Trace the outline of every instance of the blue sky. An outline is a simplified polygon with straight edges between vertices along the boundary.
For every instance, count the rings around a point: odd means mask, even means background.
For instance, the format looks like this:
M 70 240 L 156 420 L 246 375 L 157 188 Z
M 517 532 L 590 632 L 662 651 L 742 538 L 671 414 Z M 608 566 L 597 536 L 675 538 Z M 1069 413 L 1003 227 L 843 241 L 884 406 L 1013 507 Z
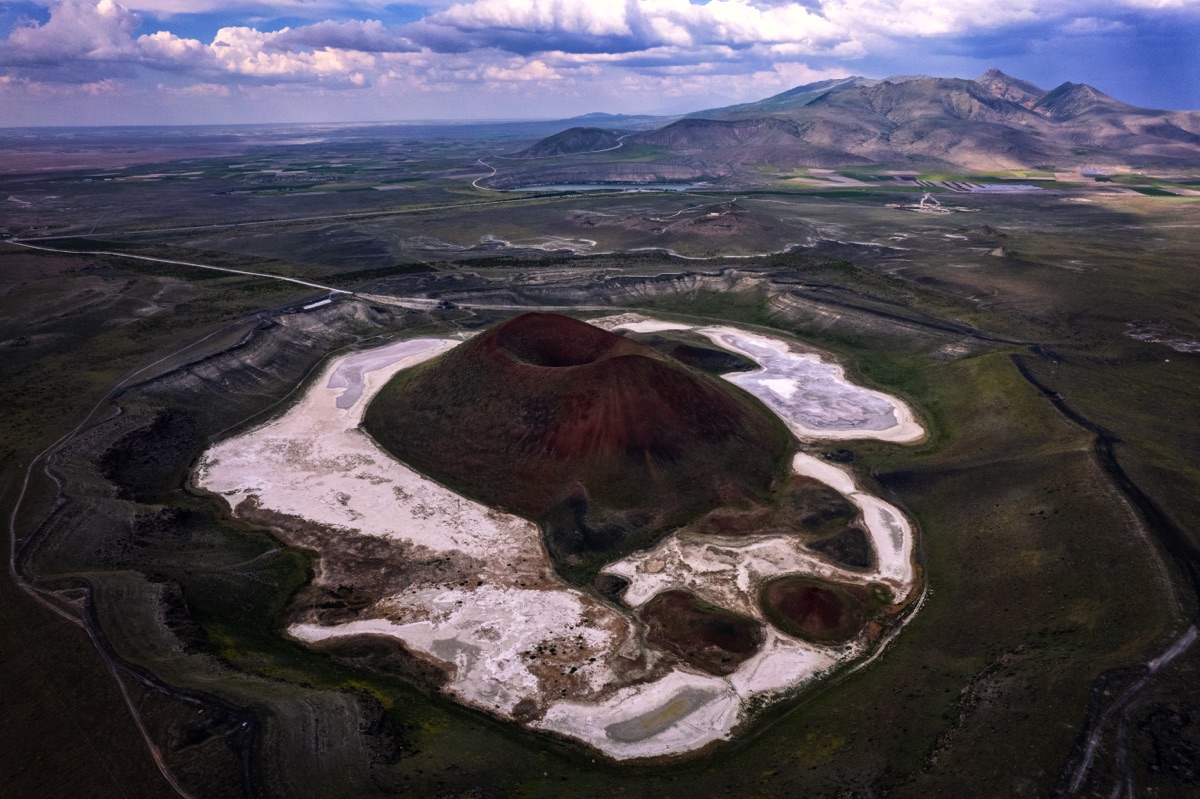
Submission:
M 124 0 L 25 0 L 0 4 L 0 125 L 318 122 L 432 119 L 557 118 L 588 112 L 671 113 L 756 99 L 811 81 L 854 74 L 878 78 L 901 73 L 973 78 L 992 66 L 1050 89 L 1066 80 L 1090 84 L 1124 101 L 1149 107 L 1200 109 L 1200 0 L 744 0 L 480 0 L 392 3 L 385 0 Z

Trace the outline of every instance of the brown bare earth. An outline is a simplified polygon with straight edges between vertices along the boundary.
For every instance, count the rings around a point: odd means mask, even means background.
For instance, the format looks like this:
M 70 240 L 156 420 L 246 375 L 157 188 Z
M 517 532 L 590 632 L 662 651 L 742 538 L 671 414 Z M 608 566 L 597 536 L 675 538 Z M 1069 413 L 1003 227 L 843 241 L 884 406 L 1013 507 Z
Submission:
M 533 312 L 501 324 L 433 362 L 397 375 L 374 400 L 365 417 L 365 429 L 399 459 L 470 497 L 541 522 L 549 549 L 560 570 L 652 542 L 654 534 L 721 505 L 764 501 L 785 469 L 793 441 L 778 419 L 752 397 L 636 342 L 563 316 Z
M 713 674 L 723 675 L 736 671 L 739 665 L 757 652 L 763 637 L 761 625 L 747 617 L 705 604 L 689 591 L 671 590 L 659 594 L 642 608 L 639 615 L 649 628 L 645 639 L 650 643 L 664 648 L 696 667 Z
M 764 584 L 760 597 L 762 607 L 769 620 L 783 631 L 803 639 L 826 643 L 847 641 L 858 635 L 866 621 L 863 591 L 858 587 L 833 584 L 805 577 L 788 576 Z
M 784 490 L 778 492 L 778 504 L 717 508 L 699 519 L 691 528 L 695 532 L 713 535 L 736 535 L 789 534 L 798 535 L 810 541 L 833 537 L 843 532 L 858 516 L 858 509 L 837 491 L 811 478 L 797 475 L 791 477 Z

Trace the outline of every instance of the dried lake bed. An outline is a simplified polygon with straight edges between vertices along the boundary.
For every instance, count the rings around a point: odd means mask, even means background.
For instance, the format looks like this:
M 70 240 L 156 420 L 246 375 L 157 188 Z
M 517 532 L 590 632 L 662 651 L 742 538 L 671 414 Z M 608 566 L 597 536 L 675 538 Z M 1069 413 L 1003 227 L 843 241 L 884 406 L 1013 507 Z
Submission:
M 768 623 L 757 598 L 765 582 L 788 574 L 882 589 L 898 612 L 917 594 L 912 525 L 897 508 L 862 491 L 848 470 L 801 452 L 793 459 L 793 471 L 831 486 L 857 507 L 874 555 L 870 569 L 848 569 L 787 535 L 714 536 L 676 530 L 650 548 L 609 564 L 602 571 L 627 581 L 622 607 L 570 586 L 555 573 L 536 524 L 465 498 L 415 472 L 379 448 L 359 427 L 367 404 L 393 375 L 450 350 L 459 339 L 417 338 L 334 358 L 293 407 L 266 424 L 214 445 L 202 458 L 193 477 L 196 486 L 224 497 L 236 515 L 274 525 L 286 541 L 299 524 L 307 530 L 299 543 L 319 551 L 313 585 L 366 596 L 350 618 L 299 609 L 287 629 L 291 636 L 314 645 L 367 636 L 390 638 L 447 675 L 443 690 L 458 701 L 522 723 L 579 740 L 618 760 L 683 754 L 729 736 L 746 720 L 751 700 L 784 696 L 878 651 L 882 640 L 868 631 L 835 646 L 789 636 Z M 760 370 L 727 376 L 778 414 L 802 442 L 856 438 L 910 443 L 925 435 L 911 410 L 896 398 L 851 384 L 840 366 L 778 338 L 731 327 L 694 327 L 627 314 L 590 321 L 598 327 L 635 331 L 690 330 L 756 361 Z M 762 622 L 764 636 L 756 652 L 729 674 L 715 675 L 695 669 L 648 643 L 636 611 L 667 590 L 688 590 L 702 601 Z M 395 555 L 355 574 L 334 566 L 346 548 L 365 537 L 391 548 Z

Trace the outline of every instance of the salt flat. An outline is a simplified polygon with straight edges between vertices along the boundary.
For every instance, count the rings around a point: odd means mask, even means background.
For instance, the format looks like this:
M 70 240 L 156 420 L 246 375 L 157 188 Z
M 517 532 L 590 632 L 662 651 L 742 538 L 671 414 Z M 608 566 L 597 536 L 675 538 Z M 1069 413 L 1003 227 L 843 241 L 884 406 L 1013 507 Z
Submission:
M 786 341 L 728 327 L 709 327 L 696 330 L 720 346 L 751 358 L 761 367 L 758 371 L 726 375 L 726 379 L 753 394 L 779 415 L 801 440 L 866 438 L 901 443 L 912 443 L 924 437 L 924 431 L 909 408 L 897 398 L 853 384 L 846 378 L 844 368 L 838 364 L 825 361 L 817 354 L 794 351 Z

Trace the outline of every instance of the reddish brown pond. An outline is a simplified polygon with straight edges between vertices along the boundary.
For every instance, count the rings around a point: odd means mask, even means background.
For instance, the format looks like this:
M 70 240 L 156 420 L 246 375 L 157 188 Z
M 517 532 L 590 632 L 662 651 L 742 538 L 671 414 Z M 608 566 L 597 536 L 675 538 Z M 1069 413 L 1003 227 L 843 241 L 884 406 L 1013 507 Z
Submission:
M 758 650 L 762 640 L 762 626 L 753 619 L 705 604 L 689 591 L 671 590 L 659 594 L 642 608 L 639 615 L 649 628 L 646 640 L 672 652 L 694 666 L 714 674 L 729 674 Z
M 793 636 L 823 643 L 837 643 L 852 639 L 860 632 L 867 619 L 859 588 L 820 581 L 809 577 L 789 576 L 767 582 L 761 591 L 760 600 L 765 615 L 776 627 Z

